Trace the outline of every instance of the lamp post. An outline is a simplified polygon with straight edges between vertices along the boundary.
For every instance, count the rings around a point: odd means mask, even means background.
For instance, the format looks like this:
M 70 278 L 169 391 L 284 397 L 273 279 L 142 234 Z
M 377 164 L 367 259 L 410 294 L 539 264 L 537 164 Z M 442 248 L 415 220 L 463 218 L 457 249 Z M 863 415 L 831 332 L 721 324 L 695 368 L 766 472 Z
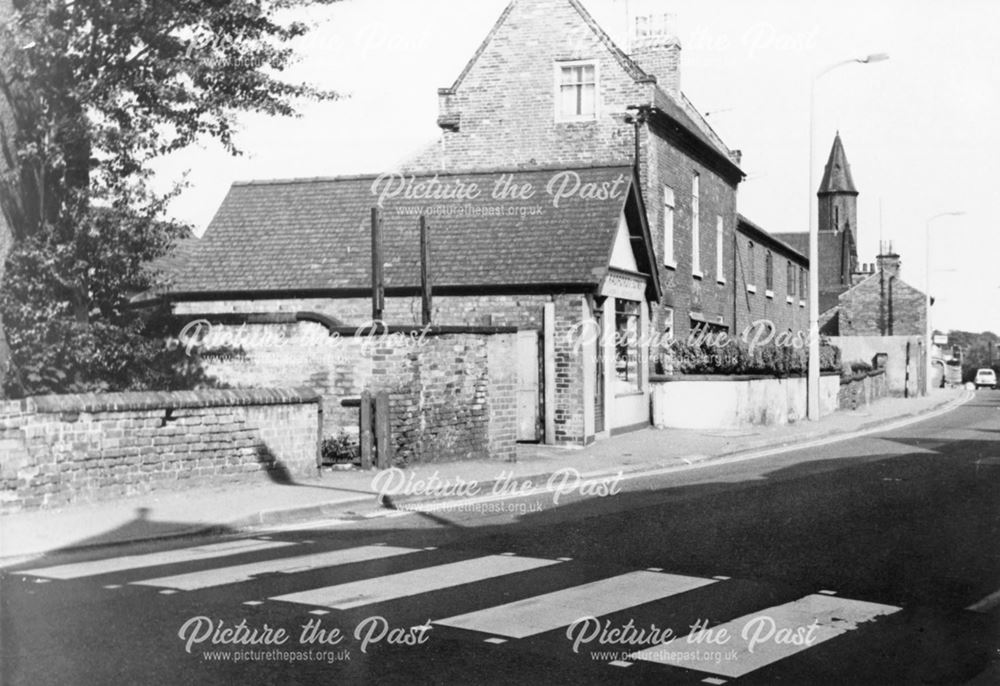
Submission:
M 929 395 L 931 388 L 931 378 L 932 366 L 931 351 L 932 347 L 931 306 L 930 281 L 931 276 L 930 263 L 930 249 L 931 227 L 934 221 L 943 217 L 964 215 L 965 211 L 952 211 L 939 213 L 928 218 L 925 227 L 925 356 L 925 373 L 924 394 Z
M 888 60 L 888 55 L 884 53 L 874 53 L 861 58 L 850 59 L 832 64 L 813 76 L 810 86 L 809 136 L 809 307 L 808 401 L 807 410 L 810 421 L 816 421 L 820 418 L 819 391 L 820 377 L 819 308 L 818 229 L 815 202 L 815 173 L 814 169 L 815 149 L 815 111 L 816 85 L 819 79 L 834 69 L 854 63 L 868 64 Z

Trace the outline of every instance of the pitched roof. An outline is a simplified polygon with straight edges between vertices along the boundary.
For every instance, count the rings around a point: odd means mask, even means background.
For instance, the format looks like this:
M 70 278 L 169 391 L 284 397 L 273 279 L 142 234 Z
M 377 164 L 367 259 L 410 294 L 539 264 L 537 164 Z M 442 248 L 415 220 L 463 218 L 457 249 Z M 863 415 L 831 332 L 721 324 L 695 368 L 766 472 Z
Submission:
M 564 169 L 503 170 L 424 174 L 418 176 L 388 175 L 241 183 L 234 184 L 193 254 L 171 281 L 171 296 L 177 299 L 213 293 L 368 291 L 371 283 L 371 209 L 382 198 L 385 288 L 409 290 L 419 288 L 419 215 L 425 214 L 430 228 L 433 286 L 454 289 L 584 286 L 597 285 L 608 271 L 609 260 L 622 211 L 627 213 L 641 269 L 654 272 L 648 228 L 638 211 L 639 197 L 630 166 L 611 166 Z M 497 182 L 535 190 L 532 199 L 494 199 Z M 553 194 L 565 179 L 568 191 L 578 184 L 578 193 L 555 204 Z M 658 292 L 657 276 L 651 272 L 654 292 Z M 638 249 L 644 242 L 648 255 L 644 258 Z
M 737 214 L 737 229 L 744 233 L 755 236 L 759 240 L 772 246 L 803 265 L 808 267 L 808 234 L 803 234 L 806 238 L 806 251 L 779 237 L 787 234 L 774 234 L 770 233 L 741 214 Z M 790 234 L 796 237 L 800 234 Z
M 689 111 L 697 113 L 692 103 L 681 93 L 681 103 L 656 84 L 652 105 L 654 109 L 672 120 L 704 146 L 713 152 L 732 171 L 742 174 L 738 165 L 734 162 L 729 149 L 700 114 L 693 117 Z M 639 64 L 623 51 L 578 0 L 566 0 L 579 15 L 601 44 L 607 49 L 622 68 L 636 82 L 656 83 L 656 77 L 647 73 Z M 450 88 L 439 89 L 442 94 L 449 94 L 457 91 L 478 60 L 505 22 L 516 4 L 527 0 L 511 0 Z
M 835 137 L 818 192 L 819 194 L 836 193 L 858 193 L 854 183 L 841 139 L 838 131 Z

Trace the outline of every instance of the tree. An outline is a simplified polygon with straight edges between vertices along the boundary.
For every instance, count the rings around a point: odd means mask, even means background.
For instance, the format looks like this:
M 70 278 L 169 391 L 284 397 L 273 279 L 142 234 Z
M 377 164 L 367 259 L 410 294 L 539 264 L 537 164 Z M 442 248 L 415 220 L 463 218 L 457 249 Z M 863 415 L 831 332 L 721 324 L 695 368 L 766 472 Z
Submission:
M 142 266 L 165 253 L 181 232 L 160 220 L 164 199 L 147 192 L 148 161 L 208 137 L 238 155 L 234 134 L 238 115 L 249 112 L 291 116 L 300 98 L 332 99 L 338 94 L 279 79 L 295 58 L 289 42 L 307 32 L 307 24 L 294 18 L 296 8 L 337 0 L 14 0 L 14 17 L 0 27 L 0 94 L 13 112 L 13 127 L 0 128 L 0 150 L 9 171 L 0 182 L 0 207 L 13 230 L 15 242 L 4 277 L 0 307 L 14 363 L 20 367 L 18 393 L 121 386 L 121 374 L 134 372 L 153 351 L 133 337 L 150 324 L 125 313 L 127 296 L 149 286 L 151 277 Z

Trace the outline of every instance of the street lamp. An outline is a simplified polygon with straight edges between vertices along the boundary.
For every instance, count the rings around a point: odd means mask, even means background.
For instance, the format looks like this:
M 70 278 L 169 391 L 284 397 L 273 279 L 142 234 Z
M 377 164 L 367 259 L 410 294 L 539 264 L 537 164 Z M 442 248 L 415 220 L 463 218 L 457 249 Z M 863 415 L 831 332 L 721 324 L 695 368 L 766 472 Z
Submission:
M 815 201 L 815 173 L 814 169 L 815 149 L 815 103 L 816 85 L 819 79 L 834 69 L 854 63 L 868 64 L 887 60 L 889 56 L 884 53 L 874 53 L 861 58 L 850 59 L 832 64 L 816 74 L 811 81 L 809 123 L 809 297 L 809 345 L 808 368 L 808 418 L 813 421 L 820 419 L 819 388 L 820 380 L 819 305 L 819 282 L 818 231 Z
M 930 217 L 926 220 L 925 231 L 925 336 L 925 373 L 924 394 L 929 396 L 931 388 L 932 361 L 931 357 L 932 339 L 930 280 L 931 276 L 930 263 L 930 248 L 931 226 L 934 221 L 944 217 L 965 215 L 965 211 L 951 211 L 937 214 Z

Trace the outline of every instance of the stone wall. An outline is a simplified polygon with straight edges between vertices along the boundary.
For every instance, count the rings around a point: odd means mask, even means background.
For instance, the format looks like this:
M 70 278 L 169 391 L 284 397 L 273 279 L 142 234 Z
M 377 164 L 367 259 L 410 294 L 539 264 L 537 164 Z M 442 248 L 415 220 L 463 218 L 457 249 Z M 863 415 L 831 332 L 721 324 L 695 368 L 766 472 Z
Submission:
M 923 336 L 841 336 L 829 338 L 829 342 L 842 350 L 842 360 L 845 365 L 859 361 L 871 364 L 877 354 L 883 353 L 887 355 L 885 371 L 887 394 L 897 396 L 906 395 L 913 397 L 922 393 L 925 368 L 923 353 Z M 907 360 L 907 343 L 910 347 L 909 360 Z
M 42 396 L 0 403 L 0 511 L 9 512 L 127 496 L 156 490 L 265 478 L 287 479 L 312 474 L 317 464 L 321 407 L 319 397 L 309 389 L 255 390 L 120 393 L 93 395 Z
M 869 373 L 850 377 L 842 377 L 838 399 L 840 410 L 856 410 L 888 395 L 887 375 L 884 370 L 875 370 Z

